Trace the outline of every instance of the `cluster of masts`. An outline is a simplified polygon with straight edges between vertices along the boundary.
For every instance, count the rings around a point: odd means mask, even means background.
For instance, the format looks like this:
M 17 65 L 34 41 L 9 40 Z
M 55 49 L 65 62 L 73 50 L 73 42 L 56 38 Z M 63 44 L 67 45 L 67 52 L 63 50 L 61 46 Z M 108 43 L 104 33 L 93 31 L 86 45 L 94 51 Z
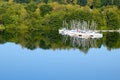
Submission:
M 67 35 L 72 37 L 83 38 L 102 38 L 103 35 L 99 33 L 96 31 L 96 27 L 97 25 L 95 21 L 92 21 L 91 24 L 89 20 L 88 22 L 83 20 L 83 21 L 78 20 L 80 21 L 75 20 L 71 20 L 69 24 L 65 21 L 67 20 L 64 20 L 63 23 L 63 28 L 61 29 L 59 29 L 59 33 L 63 35 Z
M 97 26 L 97 23 L 95 21 L 91 21 L 90 23 L 90 21 L 86 21 L 82 20 L 83 21 L 79 20 L 70 20 L 69 25 L 66 21 L 65 19 L 63 22 L 63 28 L 69 29 L 72 30 L 78 29 L 76 30 L 85 30 L 83 31 L 91 30 L 96 30 Z

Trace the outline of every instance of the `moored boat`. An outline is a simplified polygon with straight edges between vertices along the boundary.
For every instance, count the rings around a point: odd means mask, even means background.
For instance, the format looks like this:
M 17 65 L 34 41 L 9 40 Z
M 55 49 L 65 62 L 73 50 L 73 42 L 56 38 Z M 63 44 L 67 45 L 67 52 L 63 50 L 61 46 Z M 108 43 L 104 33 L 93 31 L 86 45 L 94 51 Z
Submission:
M 104 36 L 102 34 L 94 31 L 87 31 L 79 30 L 81 31 L 73 30 L 68 30 L 64 28 L 62 29 L 61 30 L 60 28 L 59 33 L 63 35 L 67 35 L 72 37 L 76 36 L 74 37 L 83 38 L 102 38 Z

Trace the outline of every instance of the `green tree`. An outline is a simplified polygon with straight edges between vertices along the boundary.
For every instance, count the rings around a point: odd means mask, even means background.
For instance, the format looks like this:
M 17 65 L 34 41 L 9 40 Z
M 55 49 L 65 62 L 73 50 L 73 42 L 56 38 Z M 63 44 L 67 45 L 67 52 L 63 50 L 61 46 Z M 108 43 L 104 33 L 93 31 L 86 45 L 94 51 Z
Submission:
M 102 4 L 102 6 L 105 6 L 112 5 L 113 1 L 114 0 L 101 0 Z
M 48 0 L 43 0 L 43 2 L 47 4 L 48 2 Z
M 120 25 L 120 18 L 119 14 L 115 11 L 111 10 L 108 10 L 106 14 L 107 22 L 107 27 L 110 29 L 118 29 Z
M 93 0 L 93 7 L 98 8 L 102 7 L 101 6 L 101 0 Z
M 78 0 L 78 4 L 82 6 L 85 6 L 87 4 L 87 0 Z
M 87 4 L 88 6 L 92 6 L 93 2 L 93 0 L 87 0 Z
M 77 4 L 77 0 L 67 0 L 65 1 L 69 4 Z
M 28 3 L 32 0 L 14 0 L 14 2 L 21 3 Z
M 113 3 L 113 4 L 118 6 L 119 9 L 120 7 L 120 0 L 114 0 Z
M 44 5 L 40 6 L 40 8 L 41 16 L 43 16 L 50 13 L 50 11 L 54 10 L 53 9 L 52 6 L 48 5 Z
M 31 12 L 35 12 L 37 8 L 37 4 L 33 3 L 29 3 L 31 4 L 26 5 L 25 9 L 29 12 L 30 11 Z

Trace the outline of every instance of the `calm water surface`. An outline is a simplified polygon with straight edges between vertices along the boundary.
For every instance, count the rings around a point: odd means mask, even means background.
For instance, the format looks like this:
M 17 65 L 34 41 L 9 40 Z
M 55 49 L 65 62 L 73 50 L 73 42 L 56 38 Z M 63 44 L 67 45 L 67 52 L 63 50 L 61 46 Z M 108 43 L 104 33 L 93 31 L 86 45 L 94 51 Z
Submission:
M 65 49 L 58 48 L 54 50 L 55 49 L 49 48 L 50 49 L 37 48 L 33 50 L 30 49 L 23 46 L 18 42 L 14 42 L 14 40 L 10 41 L 9 40 L 4 43 L 5 44 L 0 44 L 0 80 L 120 80 L 120 48 L 114 48 L 108 49 L 105 44 L 103 44 L 98 48 L 92 47 L 87 51 L 89 52 L 85 53 L 79 49 L 77 48 L 63 48 Z M 3 42 L 6 40 L 2 41 Z

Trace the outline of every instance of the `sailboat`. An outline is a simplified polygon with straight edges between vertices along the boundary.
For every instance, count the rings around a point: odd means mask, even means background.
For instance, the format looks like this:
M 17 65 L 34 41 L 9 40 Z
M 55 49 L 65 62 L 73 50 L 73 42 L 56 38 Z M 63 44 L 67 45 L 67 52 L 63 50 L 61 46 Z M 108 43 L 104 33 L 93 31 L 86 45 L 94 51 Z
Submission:
M 80 22 L 79 20 L 78 22 L 74 20 L 72 21 L 70 21 L 70 25 L 71 23 L 70 28 L 69 30 L 68 26 L 69 27 L 67 22 L 65 21 L 63 21 L 63 28 L 61 29 L 59 29 L 59 34 L 66 35 L 73 37 L 76 36 L 74 37 L 83 38 L 101 38 L 104 36 L 100 33 L 96 32 L 95 28 L 96 30 L 96 24 L 93 20 L 90 26 L 89 25 L 89 21 L 88 23 L 85 21 Z

